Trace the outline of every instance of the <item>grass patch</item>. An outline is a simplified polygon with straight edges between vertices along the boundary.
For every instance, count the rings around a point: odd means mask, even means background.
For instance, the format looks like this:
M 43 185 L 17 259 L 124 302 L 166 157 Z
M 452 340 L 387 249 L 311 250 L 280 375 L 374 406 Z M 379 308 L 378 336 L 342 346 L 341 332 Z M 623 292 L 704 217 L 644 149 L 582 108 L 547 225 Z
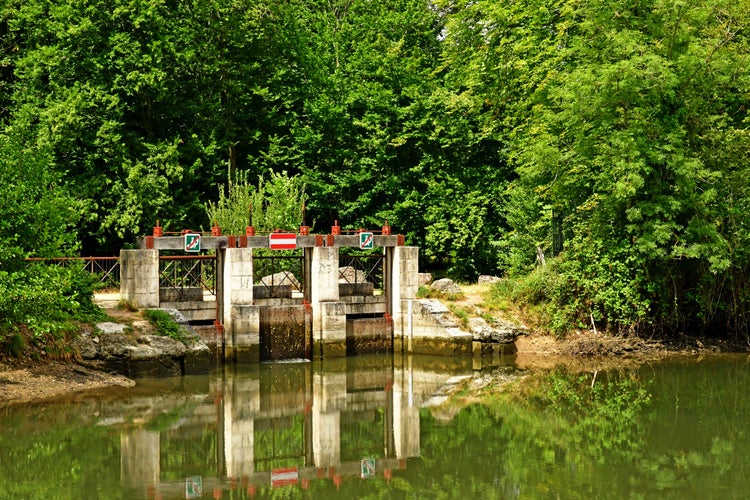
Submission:
M 462 307 L 458 306 L 454 304 L 449 304 L 448 307 L 452 314 L 457 318 L 459 325 L 463 328 L 467 328 L 469 323 L 470 316 L 470 312 L 466 309 Z
M 432 289 L 428 286 L 420 286 L 417 291 L 417 298 L 426 298 L 444 300 L 452 302 L 460 301 L 465 299 L 465 295 L 463 292 L 453 293 L 444 292 Z
M 185 343 L 189 340 L 188 332 L 174 320 L 170 314 L 164 311 L 155 309 L 143 310 L 144 317 L 153 325 L 156 335 L 164 336 Z
M 124 299 L 120 299 L 117 304 L 116 308 L 121 311 L 137 312 L 137 308 L 133 306 L 130 302 Z

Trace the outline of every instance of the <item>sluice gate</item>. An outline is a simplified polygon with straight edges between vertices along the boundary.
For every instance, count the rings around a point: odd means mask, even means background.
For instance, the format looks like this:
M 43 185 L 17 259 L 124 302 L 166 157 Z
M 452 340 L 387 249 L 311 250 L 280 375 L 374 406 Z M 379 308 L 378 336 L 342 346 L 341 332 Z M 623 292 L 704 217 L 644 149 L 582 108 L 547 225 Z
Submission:
M 341 234 L 339 226 L 334 226 L 330 235 L 310 234 L 302 227 L 299 233 L 276 233 L 257 235 L 249 228 L 244 236 L 223 236 L 216 227 L 210 235 L 186 231 L 172 235 L 164 235 L 160 228 L 155 228 L 153 236 L 141 238 L 138 249 L 121 250 L 121 297 L 135 308 L 175 308 L 183 311 L 186 302 L 205 321 L 207 313 L 214 319 L 221 351 L 225 360 L 249 362 L 295 358 L 339 357 L 367 352 L 411 351 L 412 334 L 417 325 L 412 310 L 418 286 L 418 247 L 405 246 L 403 235 L 392 235 L 387 225 L 380 232 L 358 231 L 352 234 Z M 180 262 L 191 257 L 206 260 L 200 266 L 215 266 L 214 278 L 208 280 L 200 273 L 197 282 L 165 286 L 164 261 L 170 259 Z

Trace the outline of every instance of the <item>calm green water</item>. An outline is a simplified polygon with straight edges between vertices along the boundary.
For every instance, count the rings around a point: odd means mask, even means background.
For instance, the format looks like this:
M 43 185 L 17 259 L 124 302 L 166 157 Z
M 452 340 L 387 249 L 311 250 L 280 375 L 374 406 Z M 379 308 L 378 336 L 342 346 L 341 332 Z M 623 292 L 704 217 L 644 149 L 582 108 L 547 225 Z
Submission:
M 112 390 L 65 401 L 0 409 L 0 498 L 28 499 L 221 498 L 748 498 L 750 465 L 750 359 L 746 356 L 720 356 L 666 361 L 632 370 L 573 372 L 561 368 L 546 372 L 517 372 L 511 361 L 478 372 L 469 360 L 380 356 L 325 362 L 238 367 L 204 377 L 139 381 L 137 388 Z M 507 380 L 523 374 L 503 396 L 458 409 L 436 407 L 443 389 L 462 377 L 491 374 Z

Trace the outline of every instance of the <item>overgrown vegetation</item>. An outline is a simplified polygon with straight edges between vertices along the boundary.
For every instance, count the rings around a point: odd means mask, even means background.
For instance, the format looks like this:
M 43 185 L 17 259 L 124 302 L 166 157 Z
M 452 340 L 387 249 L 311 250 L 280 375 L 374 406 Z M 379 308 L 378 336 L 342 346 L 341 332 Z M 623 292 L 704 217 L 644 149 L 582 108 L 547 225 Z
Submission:
M 0 345 L 5 354 L 16 357 L 24 355 L 27 351 L 46 346 L 52 354 L 63 354 L 65 350 L 64 342 L 69 335 L 77 334 L 81 323 L 94 321 L 103 318 L 103 313 L 93 302 L 93 292 L 98 281 L 88 273 L 77 269 L 43 265 L 32 265 L 11 273 L 0 271 Z
M 700 0 L 687 4 L 673 0 L 648 0 L 627 5 L 535 0 L 529 2 L 385 0 L 271 2 L 263 5 L 212 0 L 196 4 L 126 0 L 115 10 L 105 1 L 10 0 L 0 7 L 0 215 L 0 264 L 11 281 L 27 255 L 113 254 L 159 221 L 173 230 L 216 222 L 236 234 L 250 223 L 260 230 L 298 227 L 305 196 L 307 224 L 325 232 L 337 219 L 346 229 L 379 227 L 386 221 L 420 249 L 421 267 L 471 281 L 479 274 L 504 274 L 515 281 L 513 294 L 540 326 L 559 334 L 588 324 L 620 334 L 707 332 L 742 339 L 750 335 L 750 235 L 746 215 L 750 206 L 750 87 L 747 1 Z M 224 202 L 238 199 L 236 211 Z
M 237 172 L 234 180 L 229 170 L 226 189 L 222 186 L 219 190 L 219 200 L 215 203 L 209 201 L 206 206 L 206 213 L 211 224 L 218 224 L 226 234 L 244 234 L 246 226 L 253 226 L 257 231 L 290 230 L 296 231 L 303 224 L 304 216 L 304 208 L 307 200 L 304 184 L 299 176 L 288 176 L 286 172 L 277 173 L 270 171 L 268 180 L 263 177 L 259 178 L 257 187 L 250 184 L 247 178 L 247 172 Z

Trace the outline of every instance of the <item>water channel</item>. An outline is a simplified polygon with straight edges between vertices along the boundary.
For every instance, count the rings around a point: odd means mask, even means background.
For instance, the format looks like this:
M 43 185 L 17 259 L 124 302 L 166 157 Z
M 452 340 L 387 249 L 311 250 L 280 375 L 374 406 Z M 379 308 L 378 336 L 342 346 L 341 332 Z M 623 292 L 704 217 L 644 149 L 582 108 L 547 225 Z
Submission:
M 51 499 L 228 498 L 747 498 L 750 466 L 750 360 L 745 354 L 674 358 L 630 368 L 518 370 L 514 358 L 500 359 L 480 370 L 471 359 L 379 355 L 327 361 L 233 366 L 205 376 L 140 380 L 136 387 L 73 396 L 59 401 L 0 408 L 0 498 Z M 490 380 L 509 383 L 501 394 L 460 405 L 444 404 L 444 391 L 459 382 Z

